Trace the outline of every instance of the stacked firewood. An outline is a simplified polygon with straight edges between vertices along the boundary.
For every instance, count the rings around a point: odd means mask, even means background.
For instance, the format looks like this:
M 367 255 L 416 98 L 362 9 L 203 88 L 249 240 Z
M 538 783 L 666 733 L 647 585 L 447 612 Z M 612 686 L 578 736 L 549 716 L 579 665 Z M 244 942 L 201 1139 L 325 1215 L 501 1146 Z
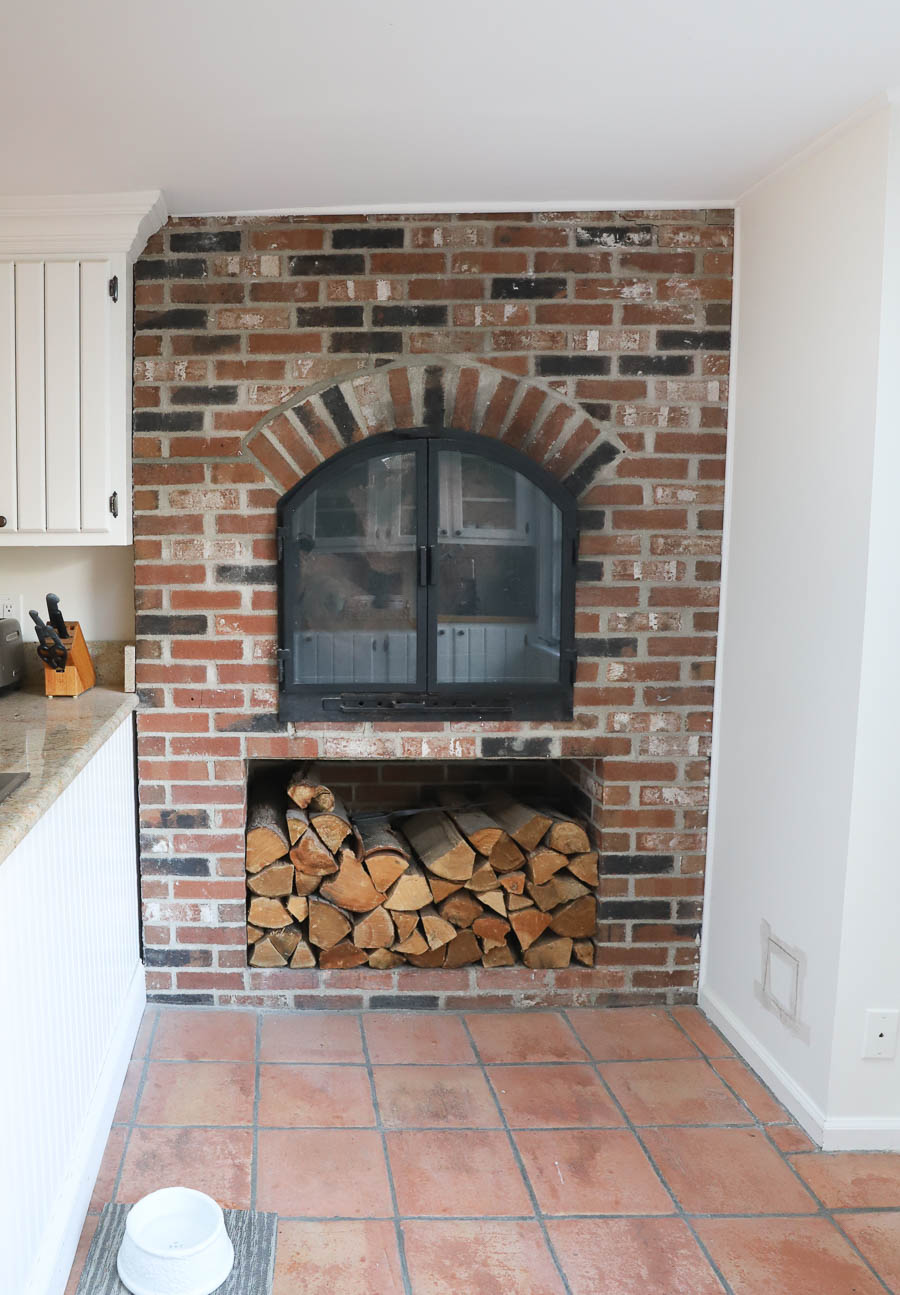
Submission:
M 259 776 L 250 787 L 246 841 L 249 961 L 255 967 L 392 968 L 407 963 L 421 967 L 508 966 L 522 960 L 529 968 L 562 968 L 572 961 L 593 965 L 598 857 L 582 824 L 551 809 L 535 808 L 501 794 L 480 805 L 455 792 L 435 792 L 433 807 L 393 816 L 350 813 L 312 765 L 295 770 L 285 783 L 284 774 Z

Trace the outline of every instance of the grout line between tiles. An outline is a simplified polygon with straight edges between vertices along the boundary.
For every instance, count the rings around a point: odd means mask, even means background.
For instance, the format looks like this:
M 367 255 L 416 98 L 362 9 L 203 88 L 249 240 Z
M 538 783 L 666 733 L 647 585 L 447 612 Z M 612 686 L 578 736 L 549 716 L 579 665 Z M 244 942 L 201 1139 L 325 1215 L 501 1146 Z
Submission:
M 600 1063 L 593 1061 L 593 1069 L 608 1095 L 619 1111 L 632 1135 L 636 1139 L 660 1183 L 673 1202 L 677 1214 L 685 1224 L 727 1295 L 735 1295 L 733 1288 L 725 1278 L 674 1192 L 669 1185 L 656 1163 L 638 1129 L 631 1120 L 621 1102 L 605 1080 L 600 1069 Z M 589 1050 L 566 1012 L 562 1011 L 560 1015 L 578 1042 L 590 1054 Z
M 405 1295 L 414 1295 L 412 1287 L 405 1247 L 405 1238 L 402 1227 L 393 1172 L 387 1143 L 386 1132 L 382 1123 L 372 1063 L 371 1063 L 366 1033 L 362 1016 L 355 1015 L 360 1034 L 377 1130 L 380 1138 L 392 1204 L 395 1238 L 398 1250 L 402 1281 Z
M 894 1294 L 871 1263 L 839 1224 L 832 1211 L 828 1210 L 819 1196 L 799 1173 L 787 1154 L 781 1150 L 769 1135 L 766 1126 L 755 1114 L 748 1103 L 726 1079 L 712 1066 L 712 1061 L 721 1058 L 711 1058 L 704 1052 L 703 1057 L 712 1072 L 752 1116 L 755 1129 L 762 1134 L 768 1144 L 787 1167 L 795 1179 L 805 1190 L 818 1207 L 817 1211 L 807 1214 L 802 1217 L 813 1218 L 823 1218 L 830 1223 L 889 1295 Z M 762 1080 L 751 1071 L 765 1090 L 773 1099 L 777 1100 Z M 679 1029 L 684 1030 L 677 1018 L 669 1011 L 670 1018 Z M 793 1217 L 765 1215 L 756 1217 Z
M 130 1118 L 126 1123 L 126 1134 L 123 1144 L 118 1168 L 110 1197 L 111 1202 L 117 1200 L 126 1157 L 133 1131 L 137 1124 L 137 1117 L 143 1097 L 151 1060 L 153 1045 L 162 1015 L 159 1007 L 145 1010 L 154 1010 L 154 1017 L 147 1041 L 145 1054 L 135 1097 L 132 1107 Z
M 254 1087 L 253 1120 L 252 1146 L 250 1175 L 250 1208 L 256 1211 L 257 1205 L 258 1163 L 259 1139 L 259 1110 L 261 1090 L 261 1075 L 260 1056 L 262 1025 L 262 1019 L 258 1014 L 256 1019 L 255 1042 Z
M 482 1074 L 487 1084 L 505 1131 L 508 1143 L 524 1184 L 532 1203 L 532 1207 L 544 1241 L 567 1295 L 573 1295 L 566 1273 L 551 1239 L 536 1193 L 526 1169 L 518 1146 L 490 1077 L 487 1067 L 483 1061 L 478 1047 L 465 1016 L 462 1016 L 462 1024 L 481 1069 Z

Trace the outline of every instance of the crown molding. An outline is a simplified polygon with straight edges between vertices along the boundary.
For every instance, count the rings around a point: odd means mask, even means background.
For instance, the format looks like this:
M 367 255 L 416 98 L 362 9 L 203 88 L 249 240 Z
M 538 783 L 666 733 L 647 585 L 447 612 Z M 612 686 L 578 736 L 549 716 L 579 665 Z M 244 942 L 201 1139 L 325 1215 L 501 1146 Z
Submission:
M 0 255 L 17 256 L 123 254 L 132 259 L 140 253 L 150 236 L 164 224 L 168 215 L 165 199 L 160 190 L 101 194 L 0 197 Z

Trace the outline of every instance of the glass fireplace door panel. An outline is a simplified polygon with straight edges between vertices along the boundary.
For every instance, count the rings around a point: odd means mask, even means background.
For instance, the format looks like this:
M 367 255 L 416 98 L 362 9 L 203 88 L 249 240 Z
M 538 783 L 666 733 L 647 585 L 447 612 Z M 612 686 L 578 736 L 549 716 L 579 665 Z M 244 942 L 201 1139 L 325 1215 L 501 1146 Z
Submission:
M 560 677 L 559 593 L 562 557 L 562 516 L 559 508 L 536 484 L 515 469 L 493 459 L 454 450 L 438 450 L 436 574 L 437 594 L 437 637 L 436 668 L 438 684 L 517 683 L 550 683 Z
M 327 475 L 321 486 L 311 492 L 291 518 L 290 552 L 297 555 L 290 614 L 293 618 L 292 663 L 295 684 L 380 685 L 415 685 L 417 678 L 417 580 L 416 551 L 417 519 L 416 454 L 409 451 L 368 458 Z

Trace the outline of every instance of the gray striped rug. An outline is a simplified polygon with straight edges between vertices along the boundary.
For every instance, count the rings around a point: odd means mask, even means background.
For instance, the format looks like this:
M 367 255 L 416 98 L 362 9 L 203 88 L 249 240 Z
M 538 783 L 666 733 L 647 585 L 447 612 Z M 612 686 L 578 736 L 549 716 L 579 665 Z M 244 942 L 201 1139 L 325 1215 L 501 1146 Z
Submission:
M 225 1226 L 235 1249 L 235 1263 L 231 1275 L 217 1290 L 216 1295 L 270 1295 L 273 1280 L 277 1235 L 277 1214 L 248 1211 L 224 1210 Z M 75 1295 L 128 1295 L 116 1272 L 116 1257 L 124 1233 L 125 1221 L 130 1206 L 126 1204 L 107 1204 L 102 1212 Z

